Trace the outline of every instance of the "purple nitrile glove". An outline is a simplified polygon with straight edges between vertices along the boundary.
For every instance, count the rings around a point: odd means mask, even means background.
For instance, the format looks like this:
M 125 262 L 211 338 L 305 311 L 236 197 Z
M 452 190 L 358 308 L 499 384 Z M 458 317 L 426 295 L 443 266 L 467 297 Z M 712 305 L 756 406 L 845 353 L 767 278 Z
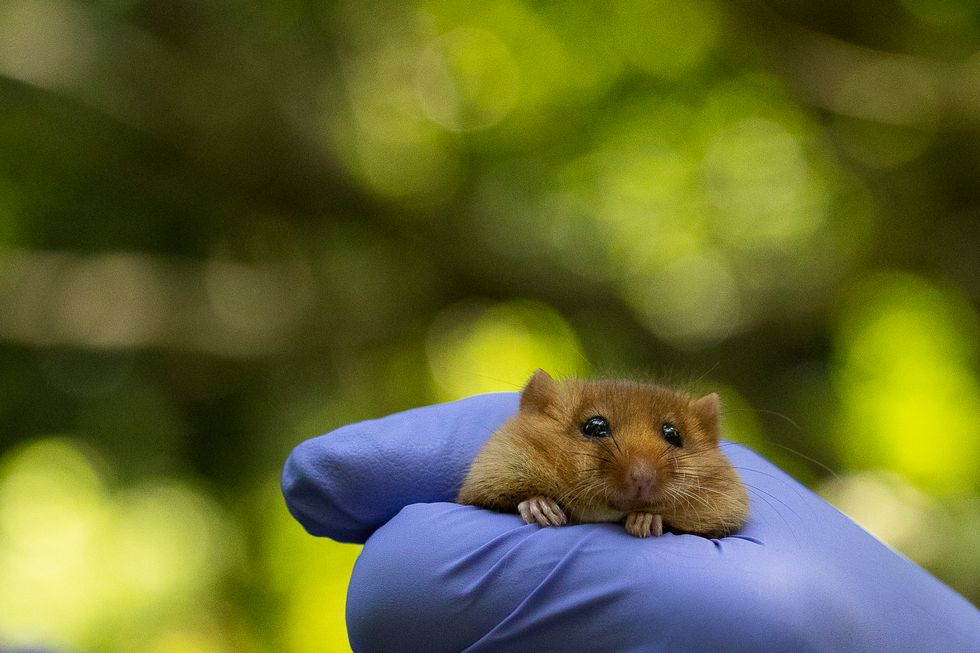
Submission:
M 310 533 L 346 542 L 366 542 L 351 578 L 347 606 L 348 633 L 354 651 L 494 652 L 566 651 L 980 651 L 980 610 L 919 567 L 893 551 L 766 460 L 738 445 L 722 445 L 747 486 L 751 500 L 750 520 L 737 535 L 719 539 L 667 533 L 657 538 L 638 539 L 627 534 L 621 524 L 590 524 L 545 528 L 524 524 L 520 517 L 452 503 L 474 455 L 491 433 L 517 410 L 518 394 L 504 392 L 421 408 L 342 428 L 298 445 L 284 465 L 283 488 L 289 509 Z

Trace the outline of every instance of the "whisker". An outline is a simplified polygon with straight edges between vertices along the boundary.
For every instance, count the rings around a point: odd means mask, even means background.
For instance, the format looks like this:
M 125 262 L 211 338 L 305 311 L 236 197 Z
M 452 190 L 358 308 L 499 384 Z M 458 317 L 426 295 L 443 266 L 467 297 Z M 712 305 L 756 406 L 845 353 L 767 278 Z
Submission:
M 777 411 L 757 408 L 730 408 L 721 410 L 723 414 L 735 412 L 754 412 L 766 414 L 778 417 L 784 420 L 791 425 L 797 430 L 802 433 L 803 431 L 802 427 L 792 419 L 786 415 Z

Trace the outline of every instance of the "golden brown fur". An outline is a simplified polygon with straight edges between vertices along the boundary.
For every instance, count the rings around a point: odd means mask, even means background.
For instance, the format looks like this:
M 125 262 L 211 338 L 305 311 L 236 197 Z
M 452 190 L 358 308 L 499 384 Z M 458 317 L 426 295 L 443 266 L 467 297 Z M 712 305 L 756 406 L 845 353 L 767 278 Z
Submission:
M 712 536 L 728 535 L 742 526 L 748 514 L 748 498 L 739 477 L 719 449 L 719 402 L 716 393 L 697 399 L 661 386 L 624 380 L 566 380 L 559 383 L 539 369 L 524 388 L 518 413 L 493 434 L 476 457 L 460 491 L 457 501 L 505 512 L 515 512 L 520 502 L 538 495 L 553 499 L 573 522 L 615 522 L 637 511 L 661 514 L 664 524 L 676 531 Z M 655 489 L 651 500 L 641 502 L 630 497 L 630 470 L 640 461 L 655 471 Z M 588 438 L 579 430 L 584 421 L 599 414 L 608 419 L 613 433 L 605 438 Z M 684 438 L 681 448 L 670 445 L 660 430 L 665 421 L 674 424 Z

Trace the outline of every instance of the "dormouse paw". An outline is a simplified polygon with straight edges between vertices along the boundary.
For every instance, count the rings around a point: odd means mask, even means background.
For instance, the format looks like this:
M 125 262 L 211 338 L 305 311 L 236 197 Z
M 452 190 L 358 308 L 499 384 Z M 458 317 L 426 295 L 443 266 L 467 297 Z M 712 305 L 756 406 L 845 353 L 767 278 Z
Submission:
M 552 526 L 559 526 L 567 523 L 566 515 L 554 500 L 543 496 L 535 496 L 521 502 L 518 506 L 518 511 L 525 523 L 529 524 L 536 523 L 543 527 Z
M 625 519 L 625 529 L 632 536 L 644 538 L 651 535 L 656 536 L 662 535 L 663 531 L 662 515 L 646 512 L 630 512 Z

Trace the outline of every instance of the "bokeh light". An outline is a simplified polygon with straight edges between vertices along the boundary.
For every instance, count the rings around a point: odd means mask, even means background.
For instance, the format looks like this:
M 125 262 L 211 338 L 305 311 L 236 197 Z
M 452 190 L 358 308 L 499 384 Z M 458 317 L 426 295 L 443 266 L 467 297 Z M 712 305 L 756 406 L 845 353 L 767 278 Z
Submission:
M 418 66 L 425 44 L 421 28 L 407 9 L 387 18 L 404 25 L 398 34 L 372 32 L 363 22 L 358 27 L 362 36 L 359 46 L 346 63 L 342 81 L 347 99 L 346 105 L 336 106 L 333 87 L 326 87 L 324 101 L 333 110 L 324 117 L 330 147 L 337 149 L 347 167 L 365 187 L 390 200 L 426 204 L 445 199 L 458 182 L 460 164 L 455 146 L 440 126 L 430 121 L 423 110 L 417 88 Z M 354 14 L 352 22 L 365 18 Z
M 874 223 L 873 206 L 848 200 L 856 190 L 837 162 L 814 143 L 817 128 L 798 113 L 771 79 L 745 78 L 712 90 L 699 101 L 682 105 L 675 100 L 650 98 L 626 108 L 607 130 L 597 152 L 568 167 L 564 182 L 575 203 L 589 211 L 606 251 L 609 269 L 618 271 L 615 280 L 642 320 L 658 336 L 684 348 L 702 348 L 737 333 L 777 305 L 827 291 L 833 281 L 848 270 Z
M 590 370 L 574 331 L 560 315 L 548 306 L 530 301 L 516 301 L 497 305 L 467 304 L 448 307 L 437 317 L 430 330 L 427 348 L 430 368 L 437 384 L 437 396 L 446 399 L 456 399 L 483 392 L 520 390 L 537 368 L 542 368 L 559 377 L 581 375 Z
M 92 64 L 97 43 L 97 35 L 88 15 L 73 2 L 60 0 L 11 0 L 0 9 L 0 71 L 9 77 L 50 89 L 79 83 Z
M 214 588 L 243 552 L 240 536 L 221 509 L 209 498 L 185 483 L 166 481 L 143 481 L 123 491 L 113 491 L 97 466 L 67 438 L 48 438 L 23 445 L 0 459 L 0 577 L 5 578 L 0 593 L 0 640 L 24 646 L 41 642 L 62 647 L 90 650 L 119 645 L 138 633 L 151 635 L 184 613 L 208 608 Z
M 488 128 L 496 124 L 506 116 L 516 103 L 520 93 L 520 72 L 514 59 L 505 45 L 492 33 L 482 30 L 461 28 L 442 35 L 428 46 L 420 59 L 417 82 L 417 88 L 424 113 L 434 122 L 452 131 L 469 131 Z
M 980 327 L 976 312 L 963 298 L 950 289 L 944 289 L 915 276 L 894 273 L 875 275 L 863 280 L 851 290 L 842 309 L 838 331 L 836 387 L 841 404 L 840 438 L 835 441 L 848 465 L 857 468 L 881 468 L 895 470 L 923 488 L 935 492 L 955 492 L 977 487 L 976 461 L 980 451 L 980 384 L 975 369 Z M 929 432 L 937 433 L 937 437 L 922 437 Z

